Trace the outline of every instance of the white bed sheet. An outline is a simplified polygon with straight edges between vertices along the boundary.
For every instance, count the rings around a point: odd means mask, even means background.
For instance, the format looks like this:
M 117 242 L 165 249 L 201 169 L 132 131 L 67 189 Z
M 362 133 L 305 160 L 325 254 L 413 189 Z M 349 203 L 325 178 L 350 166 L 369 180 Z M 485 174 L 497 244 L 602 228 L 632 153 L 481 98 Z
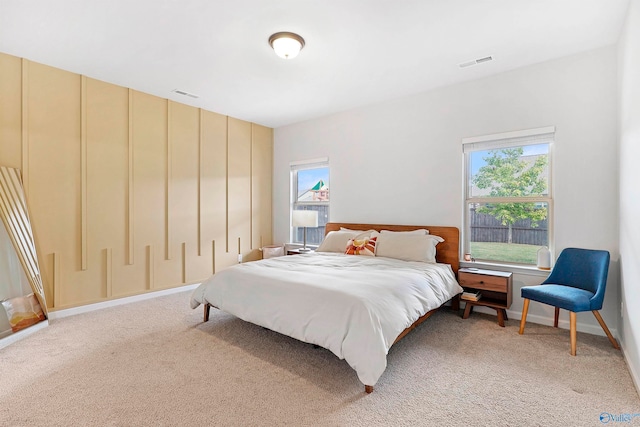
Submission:
M 207 303 L 242 319 L 303 341 L 327 348 L 340 358 L 345 359 L 354 370 L 363 384 L 373 386 L 385 370 L 387 352 L 399 334 L 428 311 L 438 307 L 462 291 L 449 265 L 402 261 L 389 258 L 346 255 L 331 253 L 311 253 L 307 254 L 280 257 L 237 265 L 221 271 L 203 282 L 192 294 L 191 308 Z

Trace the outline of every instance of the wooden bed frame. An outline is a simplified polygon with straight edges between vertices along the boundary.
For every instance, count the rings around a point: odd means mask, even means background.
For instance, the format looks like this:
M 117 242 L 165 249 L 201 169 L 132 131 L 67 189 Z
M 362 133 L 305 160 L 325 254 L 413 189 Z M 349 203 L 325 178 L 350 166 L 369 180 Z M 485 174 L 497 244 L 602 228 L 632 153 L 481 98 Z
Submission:
M 366 231 L 371 230 L 410 231 L 423 228 L 429 230 L 429 234 L 436 235 L 442 237 L 445 241 L 438 244 L 436 254 L 436 261 L 440 263 L 450 264 L 457 279 L 459 264 L 459 230 L 455 227 L 433 226 L 422 226 L 400 225 L 376 224 L 346 223 L 327 223 L 325 230 L 325 235 L 331 231 L 337 231 L 343 228 Z M 426 313 L 418 319 L 411 325 L 398 335 L 393 344 L 399 341 L 438 310 L 440 308 L 436 308 Z M 452 310 L 459 311 L 460 298 L 458 294 L 451 301 Z M 369 393 L 373 392 L 373 386 L 365 385 L 365 392 Z
M 438 244 L 436 254 L 436 262 L 441 263 L 450 264 L 457 279 L 459 264 L 459 231 L 457 227 L 435 226 L 425 226 L 374 224 L 348 223 L 327 223 L 325 229 L 325 235 L 332 231 L 338 231 L 342 228 L 365 231 L 370 230 L 410 231 L 418 229 L 428 229 L 430 234 L 442 237 L 445 241 Z M 393 344 L 397 343 L 405 336 L 437 311 L 440 307 L 427 312 L 419 318 L 411 325 L 398 335 Z M 456 295 L 451 301 L 451 308 L 456 311 L 459 311 L 460 296 Z M 204 304 L 204 322 L 208 321 L 211 307 L 218 308 L 209 304 Z M 369 393 L 373 392 L 374 387 L 370 385 L 365 385 L 365 392 Z

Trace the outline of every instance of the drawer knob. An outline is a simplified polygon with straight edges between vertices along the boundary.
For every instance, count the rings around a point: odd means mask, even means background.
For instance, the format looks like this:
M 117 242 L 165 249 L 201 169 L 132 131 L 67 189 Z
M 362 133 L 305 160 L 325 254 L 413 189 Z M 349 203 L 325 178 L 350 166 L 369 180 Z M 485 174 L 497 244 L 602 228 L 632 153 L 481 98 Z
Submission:
M 482 280 L 478 283 L 483 284 L 484 284 L 484 280 L 483 282 Z

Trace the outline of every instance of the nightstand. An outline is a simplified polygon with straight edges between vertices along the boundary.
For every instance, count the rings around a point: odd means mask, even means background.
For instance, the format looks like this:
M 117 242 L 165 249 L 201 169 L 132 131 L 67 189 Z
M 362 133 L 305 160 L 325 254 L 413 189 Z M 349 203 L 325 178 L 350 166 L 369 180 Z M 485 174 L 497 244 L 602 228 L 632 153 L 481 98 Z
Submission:
M 475 306 L 483 306 L 492 308 L 496 310 L 498 319 L 498 323 L 501 327 L 505 326 L 504 321 L 508 320 L 506 309 L 510 308 L 512 301 L 512 277 L 513 273 L 507 272 L 468 268 L 461 268 L 458 272 L 458 279 L 461 286 L 466 290 L 473 290 L 480 291 L 482 297 L 477 301 L 460 300 L 466 302 L 463 319 L 467 319 Z
M 289 249 L 286 251 L 286 255 L 295 255 L 314 252 L 313 250 L 304 252 L 301 252 L 299 248 L 292 248 L 294 249 Z

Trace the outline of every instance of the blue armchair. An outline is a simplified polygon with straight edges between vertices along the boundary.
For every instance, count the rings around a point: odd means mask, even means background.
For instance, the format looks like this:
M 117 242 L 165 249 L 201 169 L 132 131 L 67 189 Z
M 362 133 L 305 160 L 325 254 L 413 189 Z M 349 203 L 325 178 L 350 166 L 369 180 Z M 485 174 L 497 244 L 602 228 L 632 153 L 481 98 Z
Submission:
M 530 301 L 531 300 L 550 305 L 555 307 L 554 327 L 558 327 L 558 318 L 560 308 L 570 311 L 570 329 L 571 355 L 576 356 L 576 312 L 592 311 L 614 348 L 620 349 L 617 342 L 610 332 L 598 311 L 602 308 L 607 279 L 610 256 L 609 251 L 572 248 L 566 248 L 560 254 L 550 275 L 541 285 L 521 287 L 521 295 L 524 300 L 519 334 L 523 335 Z

